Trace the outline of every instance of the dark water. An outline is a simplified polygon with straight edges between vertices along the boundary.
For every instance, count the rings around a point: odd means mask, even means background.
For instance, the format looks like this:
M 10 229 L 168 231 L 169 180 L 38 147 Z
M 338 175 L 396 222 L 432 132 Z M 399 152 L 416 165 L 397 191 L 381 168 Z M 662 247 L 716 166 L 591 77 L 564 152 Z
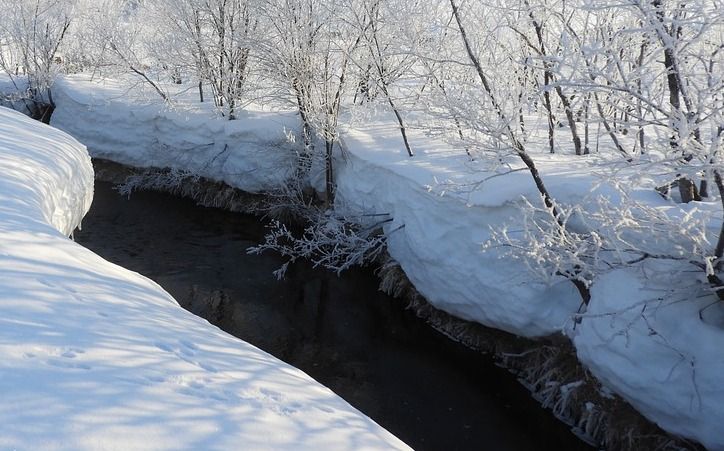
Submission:
M 452 342 L 431 329 L 400 304 L 377 290 L 378 281 L 369 271 L 347 271 L 340 277 L 302 263 L 291 266 L 284 281 L 279 282 L 271 275 L 284 261 L 275 254 L 247 255 L 245 249 L 261 240 L 265 227 L 254 217 L 196 206 L 193 202 L 158 193 L 135 193 L 130 200 L 118 195 L 108 183 L 97 182 L 94 205 L 74 239 L 106 259 L 152 278 L 173 295 L 182 306 L 226 330 L 310 374 L 413 447 L 420 450 L 494 450 L 587 449 L 566 427 L 537 405 L 509 373 L 493 365 L 489 359 Z

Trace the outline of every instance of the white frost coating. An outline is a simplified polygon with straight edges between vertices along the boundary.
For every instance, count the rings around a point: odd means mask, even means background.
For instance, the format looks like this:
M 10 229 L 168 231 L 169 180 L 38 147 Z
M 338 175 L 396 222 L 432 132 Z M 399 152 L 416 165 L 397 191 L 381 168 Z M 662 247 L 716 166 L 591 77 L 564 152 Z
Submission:
M 179 307 L 175 300 L 152 281 L 108 262 L 66 238 L 90 205 L 92 194 L 92 169 L 84 147 L 65 134 L 0 107 L 0 357 L 0 449 L 87 450 L 236 449 L 408 449 L 400 441 L 304 373 L 231 336 Z
M 713 301 L 711 297 L 664 303 L 656 301 L 663 294 L 661 285 L 646 280 L 647 267 L 643 265 L 637 270 L 618 270 L 604 276 L 593 286 L 590 306 L 581 323 L 571 332 L 580 360 L 606 385 L 624 397 L 639 411 L 664 429 L 699 441 L 711 450 L 724 450 L 724 353 L 724 314 L 719 310 L 719 317 L 714 319 L 720 306 L 715 305 L 705 311 L 708 321 L 699 320 L 699 311 Z
M 212 103 L 202 104 L 203 110 L 181 111 L 164 107 L 156 97 L 133 99 L 127 86 L 106 79 L 103 83 L 91 82 L 84 76 L 68 76 L 57 80 L 53 88 L 54 98 L 57 107 L 52 116 L 52 125 L 71 134 L 86 145 L 91 156 L 103 158 L 138 167 L 166 167 L 189 171 L 202 176 L 225 182 L 248 192 L 257 192 L 276 187 L 293 171 L 294 155 L 284 131 L 298 126 L 294 113 L 286 114 L 261 112 L 233 121 L 215 119 Z

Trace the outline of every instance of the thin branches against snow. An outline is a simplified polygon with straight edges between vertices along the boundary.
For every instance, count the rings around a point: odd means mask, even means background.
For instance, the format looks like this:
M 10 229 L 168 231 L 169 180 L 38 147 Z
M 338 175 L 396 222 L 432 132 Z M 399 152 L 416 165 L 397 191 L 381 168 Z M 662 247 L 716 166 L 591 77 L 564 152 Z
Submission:
M 536 278 L 550 284 L 561 276 L 590 287 L 600 275 L 620 267 L 635 265 L 645 260 L 666 260 L 677 263 L 675 272 L 680 274 L 696 269 L 708 276 L 716 273 L 717 259 L 712 253 L 712 244 L 717 232 L 711 228 L 712 212 L 695 207 L 682 207 L 673 203 L 663 206 L 639 201 L 630 196 L 620 185 L 614 200 L 602 194 L 591 194 L 583 202 L 572 204 L 559 204 L 559 214 L 556 218 L 550 209 L 524 198 L 521 206 L 522 228 L 513 230 L 510 226 L 491 230 L 491 237 L 483 246 L 485 250 L 501 249 L 501 257 L 511 257 L 523 261 L 526 267 Z
M 178 193 L 185 185 L 194 185 L 201 177 L 188 171 L 176 169 L 164 170 L 156 170 L 150 169 L 139 174 L 135 174 L 127 177 L 124 182 L 116 186 L 116 190 L 123 196 L 130 197 L 133 192 L 143 190 L 154 190 L 172 193 Z
M 579 205 L 570 206 L 560 205 L 557 217 L 551 208 L 536 206 L 525 198 L 521 208 L 523 230 L 513 231 L 507 228 L 491 229 L 491 237 L 483 246 L 485 250 L 497 247 L 503 247 L 503 255 L 522 260 L 530 272 L 537 278 L 551 284 L 555 278 L 562 276 L 568 279 L 582 283 L 588 288 L 595 278 L 599 264 L 599 255 L 604 245 L 603 237 L 593 229 L 576 232 L 568 225 L 584 213 Z
M 392 222 L 391 218 L 382 219 L 370 225 L 361 226 L 347 218 L 336 215 L 330 211 L 318 213 L 310 224 L 297 236 L 284 224 L 277 220 L 271 222 L 264 243 L 249 248 L 247 252 L 258 254 L 268 250 L 276 251 L 289 260 L 273 273 L 277 278 L 282 279 L 291 263 L 301 258 L 311 261 L 315 267 L 320 266 L 338 273 L 357 265 L 361 265 L 374 260 L 386 249 L 386 236 L 379 231 L 384 223 Z

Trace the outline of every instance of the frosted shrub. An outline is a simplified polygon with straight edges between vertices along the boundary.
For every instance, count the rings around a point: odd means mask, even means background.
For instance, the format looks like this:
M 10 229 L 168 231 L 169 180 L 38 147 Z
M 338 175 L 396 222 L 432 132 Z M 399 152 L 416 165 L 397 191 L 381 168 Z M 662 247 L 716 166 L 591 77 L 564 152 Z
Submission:
M 524 198 L 522 205 L 522 229 L 503 228 L 491 231 L 491 238 L 483 245 L 486 251 L 496 249 L 501 251 L 501 258 L 511 257 L 522 261 L 530 272 L 539 280 L 551 283 L 558 277 L 563 277 L 589 288 L 601 274 L 620 267 L 634 265 L 646 259 L 653 259 L 671 262 L 671 273 L 666 274 L 668 278 L 691 273 L 694 268 L 700 269 L 717 292 L 718 286 L 711 277 L 716 277 L 717 258 L 711 253 L 717 230 L 712 230 L 712 213 L 702 208 L 677 205 L 672 202 L 665 206 L 655 206 L 635 200 L 620 187 L 616 202 L 603 195 L 592 195 L 584 202 L 573 205 L 558 204 L 559 214 L 555 218 L 551 209 L 538 206 Z
M 353 219 L 337 215 L 330 211 L 314 210 L 312 219 L 300 235 L 296 235 L 284 224 L 277 220 L 271 222 L 263 244 L 249 248 L 247 252 L 258 254 L 268 250 L 274 250 L 289 260 L 273 273 L 280 279 L 284 277 L 289 265 L 298 259 L 308 259 L 316 267 L 320 266 L 338 273 L 357 265 L 361 265 L 374 260 L 383 252 L 386 246 L 386 238 L 380 231 L 381 225 L 391 219 L 386 219 L 363 227 Z
M 559 204 L 559 213 L 556 218 L 551 208 L 538 207 L 525 199 L 521 209 L 523 216 L 523 230 L 512 230 L 507 227 L 497 230 L 491 230 L 491 239 L 483 245 L 486 250 L 501 246 L 504 250 L 502 255 L 522 260 L 530 272 L 540 280 L 550 283 L 557 277 L 562 276 L 581 283 L 589 288 L 595 276 L 599 258 L 603 245 L 603 240 L 600 234 L 594 230 L 575 232 L 575 228 L 570 226 L 574 219 L 581 216 L 582 210 L 580 206 L 567 206 Z
M 150 169 L 138 174 L 132 175 L 126 178 L 124 182 L 116 186 L 116 189 L 121 195 L 130 197 L 133 192 L 144 190 L 154 190 L 176 194 L 181 192 L 187 186 L 196 186 L 201 177 L 190 172 L 177 169 L 163 170 L 158 170 Z

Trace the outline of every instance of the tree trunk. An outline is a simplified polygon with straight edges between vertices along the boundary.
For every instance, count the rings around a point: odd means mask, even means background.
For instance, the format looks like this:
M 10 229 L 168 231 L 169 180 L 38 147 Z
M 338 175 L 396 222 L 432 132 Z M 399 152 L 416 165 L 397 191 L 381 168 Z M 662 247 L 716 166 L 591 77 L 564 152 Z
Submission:
M 678 187 L 682 202 L 684 203 L 688 203 L 692 201 L 700 201 L 701 199 L 700 195 L 695 183 L 685 177 L 681 177 L 678 182 Z
M 589 146 L 590 142 L 590 125 L 589 121 L 590 113 L 590 98 L 591 96 L 590 93 L 586 95 L 584 109 L 584 155 L 590 154 L 590 150 Z
M 565 113 L 568 121 L 574 144 L 575 154 L 578 155 L 583 155 L 581 140 L 578 134 L 576 123 L 574 118 L 569 99 L 564 94 L 560 86 L 556 86 L 556 91 L 564 107 Z
M 404 123 L 403 119 L 396 106 L 388 91 L 386 86 L 383 80 L 382 85 L 383 92 L 387 99 L 389 104 L 393 111 L 396 117 L 400 130 L 407 153 L 409 157 L 413 157 L 414 155 L 407 138 L 406 127 Z
M 681 137 L 679 121 L 685 120 L 685 116 L 681 108 L 681 85 L 676 63 L 674 50 L 662 36 L 661 41 L 664 48 L 664 64 L 667 75 L 667 83 L 669 94 L 669 101 L 671 108 L 671 124 L 673 133 L 670 139 L 670 143 L 672 150 L 678 150 L 680 145 L 678 141 Z M 683 203 L 688 203 L 694 200 L 700 201 L 701 199 L 695 183 L 685 177 L 680 177 L 678 183 L 681 199 Z M 652 5 L 656 10 L 656 16 L 662 28 L 665 26 L 663 5 L 660 0 L 653 0 Z M 683 159 L 688 162 L 692 159 L 692 156 L 683 151 Z
M 720 300 L 724 300 L 724 283 L 721 279 L 718 274 L 721 270 L 723 265 L 722 258 L 724 255 L 724 220 L 722 223 L 714 255 L 715 259 L 716 258 L 713 269 L 713 274 L 708 275 L 708 280 Z M 719 171 L 714 169 L 714 179 L 720 198 L 723 209 L 724 207 L 724 181 Z
M 325 162 L 325 179 L 326 197 L 325 202 L 328 208 L 334 204 L 334 181 L 333 158 L 333 151 L 334 141 L 327 138 L 325 145 L 326 149 Z

